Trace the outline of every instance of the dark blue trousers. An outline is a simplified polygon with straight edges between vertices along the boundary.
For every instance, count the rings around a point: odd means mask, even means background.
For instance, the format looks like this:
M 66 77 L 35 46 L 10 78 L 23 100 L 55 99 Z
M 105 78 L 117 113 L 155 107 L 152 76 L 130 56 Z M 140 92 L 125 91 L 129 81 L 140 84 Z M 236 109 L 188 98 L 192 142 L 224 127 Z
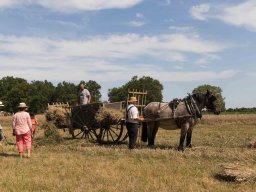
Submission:
M 128 132 L 129 140 L 129 149 L 134 149 L 136 144 L 138 133 L 138 123 L 134 123 L 126 122 L 126 127 Z

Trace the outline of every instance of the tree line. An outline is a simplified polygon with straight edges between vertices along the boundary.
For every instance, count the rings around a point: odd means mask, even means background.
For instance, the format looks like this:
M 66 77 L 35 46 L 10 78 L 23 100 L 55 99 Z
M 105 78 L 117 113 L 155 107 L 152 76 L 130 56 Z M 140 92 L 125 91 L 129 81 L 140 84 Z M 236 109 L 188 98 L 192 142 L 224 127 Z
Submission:
M 46 80 L 44 81 L 39 81 L 37 80 L 29 82 L 22 78 L 7 76 L 0 79 L 0 100 L 4 103 L 5 107 L 5 111 L 13 113 L 17 111 L 17 107 L 20 102 L 26 102 L 29 107 L 29 111 L 36 113 L 40 113 L 44 112 L 47 108 L 47 104 L 50 103 L 61 102 L 66 103 L 68 102 L 71 106 L 76 105 L 77 101 L 77 96 L 79 89 L 79 84 L 84 83 L 86 84 L 86 88 L 90 91 L 92 98 L 92 102 L 100 102 L 102 96 L 100 91 L 101 87 L 96 81 L 92 80 L 86 81 L 82 80 L 77 84 L 72 83 L 64 81 L 59 83 L 56 85 Z M 108 102 L 126 101 L 129 89 L 132 90 L 146 90 L 147 92 L 146 103 L 157 101 L 161 102 L 163 99 L 162 90 L 163 92 L 163 86 L 160 81 L 147 76 L 139 77 L 134 75 L 130 81 L 119 87 L 115 87 L 108 90 Z M 222 108 L 222 110 L 225 110 L 225 99 L 222 95 L 222 91 L 220 87 L 208 85 L 200 85 L 193 90 L 192 93 L 205 93 L 207 89 L 211 91 L 217 97 Z
M 0 100 L 5 104 L 4 110 L 12 113 L 17 111 L 17 107 L 20 102 L 25 102 L 29 107 L 29 111 L 37 113 L 41 113 L 45 111 L 48 105 L 48 103 L 59 102 L 69 103 L 71 105 L 75 105 L 77 102 L 77 95 L 79 88 L 79 84 L 76 84 L 64 81 L 59 83 L 55 86 L 50 82 L 46 80 L 44 81 L 38 81 L 38 80 L 30 82 L 22 78 L 8 76 L 4 77 L 0 80 Z M 87 88 L 90 90 L 92 96 L 92 100 L 96 102 L 100 101 L 101 95 L 100 91 L 101 87 L 96 81 L 91 80 L 86 82 L 82 80 L 81 82 L 86 83 Z

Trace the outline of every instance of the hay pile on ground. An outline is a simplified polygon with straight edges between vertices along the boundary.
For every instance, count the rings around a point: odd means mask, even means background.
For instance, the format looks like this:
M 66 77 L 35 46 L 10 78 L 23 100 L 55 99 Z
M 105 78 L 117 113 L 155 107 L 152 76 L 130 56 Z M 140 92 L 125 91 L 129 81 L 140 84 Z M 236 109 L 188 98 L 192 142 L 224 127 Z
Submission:
M 217 178 L 221 179 L 222 180 L 235 182 L 239 182 L 255 183 L 256 181 L 256 170 L 254 169 L 249 168 L 243 165 L 231 164 L 224 164 L 220 166 L 220 168 L 221 170 L 216 174 Z
M 96 114 L 95 118 L 98 123 L 102 125 L 111 125 L 116 124 L 119 120 L 124 118 L 124 115 L 122 111 L 116 109 L 112 109 L 103 107 L 102 106 Z
M 52 144 L 59 143 L 64 140 L 63 139 L 60 134 L 58 130 L 58 129 L 53 122 L 47 121 L 49 122 L 46 122 L 41 126 L 44 130 L 44 137 L 38 140 L 38 144 L 41 145 L 39 144 L 45 145 L 46 143 L 48 144 Z
M 64 128 L 68 127 L 69 122 L 70 112 L 66 109 L 61 107 L 53 106 L 49 106 L 48 109 L 45 114 L 46 120 L 49 121 L 53 122 L 56 127 L 59 128 Z
M 246 146 L 249 148 L 256 148 L 256 139 L 254 140 L 253 140 Z

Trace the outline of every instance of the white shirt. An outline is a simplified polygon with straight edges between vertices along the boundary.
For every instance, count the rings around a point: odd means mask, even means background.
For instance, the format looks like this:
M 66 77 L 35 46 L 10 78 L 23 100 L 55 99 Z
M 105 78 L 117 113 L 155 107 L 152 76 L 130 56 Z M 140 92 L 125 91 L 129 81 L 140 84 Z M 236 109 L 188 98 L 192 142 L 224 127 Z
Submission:
M 125 120 L 128 122 L 133 123 L 138 123 L 138 119 L 137 121 L 138 115 L 138 111 L 137 107 L 132 104 L 129 104 L 126 109 L 126 117 L 127 117 L 129 118 Z M 128 110 L 128 115 L 127 113 Z
M 78 97 L 79 96 L 80 103 L 78 104 L 83 105 L 84 105 L 88 103 L 88 96 L 90 96 L 90 92 L 86 89 L 84 89 L 81 91 L 80 89 L 79 93 Z

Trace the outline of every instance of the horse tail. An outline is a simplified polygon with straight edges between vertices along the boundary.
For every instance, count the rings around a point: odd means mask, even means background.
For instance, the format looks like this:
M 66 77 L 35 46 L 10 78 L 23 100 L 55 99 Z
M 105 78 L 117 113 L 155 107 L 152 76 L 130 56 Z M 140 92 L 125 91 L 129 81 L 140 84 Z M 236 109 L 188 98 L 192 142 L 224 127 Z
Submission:
M 142 124 L 142 130 L 141 139 L 143 142 L 147 142 L 148 137 L 147 136 L 147 124 L 148 123 L 144 122 Z

